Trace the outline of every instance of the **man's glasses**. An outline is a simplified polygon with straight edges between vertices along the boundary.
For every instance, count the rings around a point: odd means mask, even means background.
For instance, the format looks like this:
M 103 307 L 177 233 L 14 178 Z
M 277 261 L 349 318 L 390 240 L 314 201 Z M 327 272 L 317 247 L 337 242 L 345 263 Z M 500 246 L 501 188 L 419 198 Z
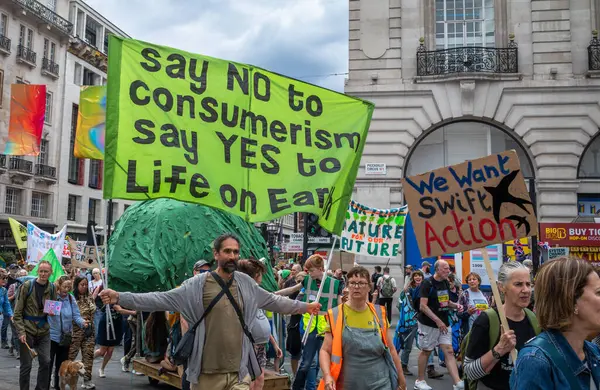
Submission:
M 349 282 L 348 285 L 349 287 L 356 288 L 363 288 L 367 286 L 369 284 L 366 282 Z

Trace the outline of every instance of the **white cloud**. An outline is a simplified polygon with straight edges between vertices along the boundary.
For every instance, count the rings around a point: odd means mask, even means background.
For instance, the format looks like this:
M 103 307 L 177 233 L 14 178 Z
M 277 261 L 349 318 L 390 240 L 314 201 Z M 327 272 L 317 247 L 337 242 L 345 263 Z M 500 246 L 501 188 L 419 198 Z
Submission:
M 330 74 L 347 72 L 348 62 L 348 0 L 342 0 L 120 0 L 86 0 L 90 5 L 133 38 L 173 47 L 192 52 L 256 65 L 282 74 L 343 92 L 344 76 L 324 76 Z

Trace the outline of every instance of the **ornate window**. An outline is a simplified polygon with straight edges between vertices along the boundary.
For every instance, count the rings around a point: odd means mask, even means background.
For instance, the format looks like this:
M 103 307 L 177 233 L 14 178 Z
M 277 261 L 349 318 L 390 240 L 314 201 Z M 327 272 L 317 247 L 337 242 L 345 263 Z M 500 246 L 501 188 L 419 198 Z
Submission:
M 494 0 L 436 0 L 435 17 L 436 26 L 435 32 L 436 50 L 462 47 L 495 47 Z

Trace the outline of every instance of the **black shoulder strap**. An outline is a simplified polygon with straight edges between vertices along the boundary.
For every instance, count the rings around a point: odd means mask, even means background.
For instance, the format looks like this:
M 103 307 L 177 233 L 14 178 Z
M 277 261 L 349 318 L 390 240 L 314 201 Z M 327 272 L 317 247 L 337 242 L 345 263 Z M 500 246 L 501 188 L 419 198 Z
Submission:
M 233 278 L 231 278 L 227 285 L 226 289 L 223 289 L 223 286 L 221 285 L 222 290 L 217 294 L 205 309 L 200 319 L 193 326 L 190 331 L 194 332 L 203 320 L 210 312 L 213 308 L 218 302 L 225 294 L 225 290 L 229 291 L 229 287 L 233 284 Z M 217 280 L 218 276 L 214 271 L 210 274 L 218 281 L 223 279 L 218 278 Z
M 240 308 L 235 299 L 230 292 L 229 287 L 234 279 L 234 274 L 230 279 L 229 284 L 226 288 L 224 280 L 214 272 L 212 272 L 213 276 L 218 283 L 225 292 L 233 307 L 237 315 L 243 330 L 246 335 L 253 344 L 255 344 L 254 340 L 251 333 L 248 328 L 244 320 L 243 315 Z

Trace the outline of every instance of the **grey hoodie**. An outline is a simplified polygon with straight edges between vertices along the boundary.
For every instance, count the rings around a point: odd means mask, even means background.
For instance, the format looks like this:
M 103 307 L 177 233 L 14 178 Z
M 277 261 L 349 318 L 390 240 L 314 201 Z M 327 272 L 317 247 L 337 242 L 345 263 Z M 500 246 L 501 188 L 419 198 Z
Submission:
M 203 301 L 203 290 L 208 272 L 193 277 L 187 280 L 178 288 L 165 292 L 158 292 L 137 294 L 124 292 L 119 295 L 119 305 L 125 308 L 140 311 L 170 311 L 179 312 L 191 327 L 198 321 L 204 312 Z M 245 323 L 250 327 L 255 318 L 258 309 L 287 314 L 300 314 L 308 311 L 306 303 L 271 294 L 263 289 L 251 278 L 245 274 L 236 271 L 233 276 L 237 282 L 238 295 L 243 301 L 243 310 Z M 192 384 L 197 384 L 201 370 L 204 341 L 206 336 L 204 320 L 196 329 L 195 344 L 188 362 L 187 375 L 188 381 Z M 250 374 L 251 370 L 258 376 L 261 370 L 252 345 L 249 339 L 243 334 L 242 357 L 239 372 L 240 381 Z M 225 294 L 222 299 L 228 299 Z

